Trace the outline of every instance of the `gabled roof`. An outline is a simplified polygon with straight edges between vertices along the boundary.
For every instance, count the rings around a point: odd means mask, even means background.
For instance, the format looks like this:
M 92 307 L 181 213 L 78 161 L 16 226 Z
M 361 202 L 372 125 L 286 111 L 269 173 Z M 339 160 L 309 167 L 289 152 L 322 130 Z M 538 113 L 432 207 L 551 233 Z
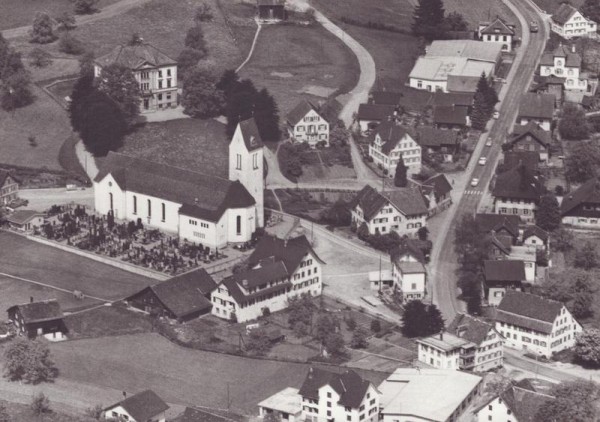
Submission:
M 10 171 L 2 169 L 0 169 L 0 188 L 4 186 L 5 183 L 9 176 L 14 180 L 17 181 Z
M 401 261 L 402 262 L 398 262 L 398 267 L 400 270 L 402 274 L 425 274 L 426 270 L 424 266 L 421 262 L 417 262 Z
M 255 204 L 255 200 L 239 181 L 233 182 L 223 178 L 208 175 L 180 168 L 117 153 L 110 151 L 94 181 L 99 182 L 110 174 L 122 190 L 152 196 L 181 204 L 180 213 L 189 216 L 211 221 L 218 221 L 226 210 L 232 208 L 246 208 Z
M 491 235 L 491 241 L 493 245 L 497 247 L 500 251 L 506 255 L 509 255 L 511 251 L 513 238 L 509 235 L 499 235 L 495 233 Z
M 385 120 L 394 113 L 394 106 L 387 105 L 371 104 L 360 104 L 358 109 L 357 116 L 357 120 L 366 120 L 381 121 Z
M 523 95 L 522 98 L 519 109 L 519 117 L 537 118 L 542 119 L 552 120 L 554 115 L 555 96 L 553 94 L 535 93 L 528 92 Z
M 383 143 L 381 147 L 381 152 L 387 155 L 397 146 L 397 144 L 408 136 L 414 141 L 416 137 L 411 127 L 404 126 L 394 121 L 384 121 L 376 128 L 376 136 L 378 135 L 381 139 Z
M 285 6 L 285 0 L 257 0 L 257 4 L 259 7 L 264 6 Z
M 439 91 L 434 93 L 433 98 L 433 106 L 463 106 L 468 107 L 473 105 L 474 95 L 470 93 L 450 92 L 448 93 Z
M 437 40 L 432 42 L 430 46 L 426 47 L 426 57 L 460 57 L 472 60 L 495 63 L 500 55 L 502 47 L 500 44 L 490 43 L 486 43 L 481 41 L 471 40 Z
M 391 191 L 387 191 L 383 193 L 378 192 L 368 184 L 362 190 L 358 192 L 351 203 L 351 207 L 361 206 L 365 220 L 371 220 L 379 211 L 383 207 L 389 203 L 405 215 L 419 215 L 427 213 L 427 206 L 423 197 L 418 190 L 409 188 L 396 188 Z
M 237 422 L 242 419 L 240 417 L 227 414 L 227 412 L 223 412 L 219 411 L 219 413 L 225 413 L 228 415 L 226 417 L 208 410 L 186 407 L 185 412 L 173 420 L 173 422 Z
M 233 281 L 246 289 L 250 289 L 256 287 L 267 284 L 271 281 L 276 281 L 284 279 L 291 274 L 286 267 L 283 261 L 269 262 L 263 260 L 260 266 L 242 272 L 236 273 L 229 277 Z
M 498 175 L 496 179 L 492 194 L 495 197 L 520 199 L 527 200 L 531 200 L 535 202 L 539 201 L 540 197 L 544 192 L 544 188 L 543 183 L 534 176 L 532 172 L 523 165 L 516 167 L 508 170 Z
M 492 231 L 498 232 L 504 229 L 510 233 L 515 239 L 519 234 L 520 217 L 515 215 L 505 215 L 490 213 L 479 213 L 475 215 L 475 220 L 480 231 L 484 233 L 489 233 Z
M 382 91 L 374 91 L 369 94 L 369 99 L 371 104 L 380 105 L 385 105 L 394 107 L 399 105 L 403 96 L 400 92 Z
M 458 132 L 450 130 L 444 130 L 429 126 L 420 126 L 417 130 L 417 141 L 421 147 L 438 148 L 443 146 L 450 147 L 457 147 L 460 143 L 460 136 Z
M 28 222 L 33 218 L 37 216 L 42 216 L 43 218 L 46 214 L 32 210 L 18 210 L 7 216 L 6 220 L 11 223 L 20 225 L 24 224 Z
M 496 310 L 496 321 L 508 323 L 519 326 L 523 326 L 530 329 L 547 334 L 552 332 L 553 323 L 560 313 L 564 306 L 561 302 L 556 301 L 532 294 L 509 290 L 502 299 Z
M 25 324 L 37 323 L 41 322 L 54 320 L 63 318 L 63 314 L 60 305 L 56 299 L 47 300 L 11 306 L 8 310 L 9 312 L 14 309 L 16 309 L 20 312 Z
M 532 236 L 536 236 L 541 239 L 544 243 L 546 243 L 549 237 L 549 236 L 548 232 L 536 225 L 529 225 L 525 230 L 523 236 L 523 241 Z
M 426 263 L 426 258 L 422 250 L 412 241 L 414 240 L 409 238 L 404 240 L 401 244 L 395 247 L 390 251 L 390 255 L 391 261 L 397 265 L 400 265 L 400 258 L 404 256 L 409 255 L 415 259 L 422 264 Z
M 425 193 L 433 192 L 436 199 L 437 200 L 446 195 L 452 191 L 452 187 L 450 183 L 444 174 L 439 173 L 423 182 L 422 187 Z
M 515 35 L 514 25 L 507 24 L 504 20 L 498 17 L 479 32 L 482 34 L 487 34 L 494 35 L 492 34 L 505 35 Z
M 554 13 L 552 16 L 552 20 L 561 25 L 565 24 L 577 11 L 574 7 L 567 3 L 562 3 L 558 9 Z
M 465 107 L 443 106 L 435 106 L 433 113 L 433 120 L 435 124 L 445 124 L 462 125 L 466 126 L 467 124 L 468 109 Z
M 253 252 L 248 259 L 249 265 L 254 266 L 267 259 L 283 262 L 289 274 L 293 274 L 298 267 L 305 256 L 310 253 L 314 256 L 316 260 L 322 264 L 325 264 L 316 253 L 305 235 L 300 236 L 288 239 L 283 239 L 273 236 L 265 235 L 258 242 Z
M 264 145 L 262 140 L 254 118 L 249 119 L 245 120 L 238 123 L 245 144 L 248 151 L 252 151 L 260 148 Z
M 312 103 L 305 99 L 301 100 L 288 114 L 286 120 L 291 126 L 295 126 L 297 124 L 312 110 L 318 114 L 318 110 Z
M 340 396 L 339 404 L 345 407 L 349 407 L 355 409 L 360 406 L 371 383 L 363 379 L 352 369 L 340 374 L 317 368 L 311 367 L 298 393 L 303 397 L 318 399 L 319 397 L 318 393 L 319 389 L 326 385 L 331 386 Z
M 505 151 L 503 155 L 503 167 L 504 171 L 506 171 L 522 165 L 526 167 L 530 171 L 533 173 L 537 173 L 540 161 L 540 156 L 538 152 L 534 151 Z
M 525 125 L 515 125 L 513 132 L 508 142 L 509 144 L 513 145 L 517 142 L 525 137 L 529 136 L 540 144 L 546 148 L 548 148 L 551 143 L 551 133 L 544 130 L 534 121 L 530 121 Z
M 493 325 L 475 317 L 462 313 L 458 313 L 452 322 L 447 326 L 446 331 L 475 344 L 479 345 L 484 341 L 491 330 L 495 330 Z
M 146 390 L 127 398 L 106 408 L 105 410 L 109 410 L 119 406 L 123 407 L 132 418 L 137 422 L 145 422 L 170 408 L 158 395 L 151 390 Z
M 540 65 L 549 66 L 554 66 L 554 59 L 559 57 L 565 59 L 565 67 L 581 68 L 582 60 L 581 56 L 567 46 L 560 44 L 551 52 L 547 52 L 543 54 L 540 60 Z
M 99 66 L 104 67 L 114 64 L 118 64 L 130 69 L 135 70 L 140 69 L 147 65 L 155 67 L 170 65 L 175 65 L 178 63 L 169 57 L 158 49 L 147 43 L 141 43 L 133 45 L 121 45 L 117 46 L 109 53 L 94 60 Z
M 524 261 L 519 260 L 484 260 L 484 276 L 487 284 L 493 284 L 496 282 L 510 282 L 519 283 L 526 280 Z
M 495 400 L 500 398 L 515 417 L 518 422 L 536 422 L 536 416 L 540 407 L 544 405 L 555 397 L 549 395 L 536 392 L 521 388 L 517 385 L 511 386 L 498 395 L 492 396 L 477 408 L 473 411 L 476 413 L 487 406 Z
M 582 204 L 589 204 L 600 205 L 600 179 L 591 179 L 586 182 L 577 189 L 564 197 L 560 207 L 561 215 L 566 215 Z

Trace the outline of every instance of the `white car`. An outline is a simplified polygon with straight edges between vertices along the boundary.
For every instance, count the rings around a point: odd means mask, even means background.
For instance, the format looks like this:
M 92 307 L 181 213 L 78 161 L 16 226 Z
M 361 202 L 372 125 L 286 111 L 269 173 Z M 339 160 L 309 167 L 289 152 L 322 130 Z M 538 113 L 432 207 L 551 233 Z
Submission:
M 488 138 L 488 140 L 487 140 L 485 145 L 489 147 L 493 146 L 492 145 L 492 139 Z
M 492 116 L 494 120 L 495 119 L 498 119 L 499 117 L 499 111 L 494 111 Z
M 479 181 L 479 179 L 477 178 L 473 178 L 471 181 L 471 185 L 472 187 L 476 187 L 478 185 Z
M 486 162 L 487 162 L 487 158 L 485 157 L 480 157 L 479 161 L 478 162 L 479 165 L 484 166 L 485 166 Z

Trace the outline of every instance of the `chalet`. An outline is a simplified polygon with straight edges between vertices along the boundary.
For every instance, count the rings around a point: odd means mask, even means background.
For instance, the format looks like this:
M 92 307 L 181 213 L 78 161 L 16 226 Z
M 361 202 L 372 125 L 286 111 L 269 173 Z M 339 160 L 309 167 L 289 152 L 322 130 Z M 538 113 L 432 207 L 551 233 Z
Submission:
M 561 44 L 554 51 L 543 54 L 540 61 L 539 74 L 544 77 L 554 76 L 560 78 L 564 78 L 564 89 L 571 91 L 575 90 L 584 93 L 591 89 L 588 85 L 587 75 L 581 74 L 582 57 L 576 52 L 574 44 L 571 49 Z
M 433 110 L 433 123 L 436 128 L 441 129 L 451 129 L 460 130 L 471 126 L 470 118 L 468 114 L 468 110 L 464 107 L 446 106 L 436 106 Z
M 425 297 L 426 291 L 427 272 L 424 266 L 425 262 L 425 258 L 422 252 L 411 243 L 407 241 L 390 251 L 390 255 L 392 266 L 391 276 L 394 289 L 401 294 L 404 302 L 412 300 L 421 300 Z
M 503 52 L 510 52 L 512 49 L 513 42 L 516 35 L 516 29 L 514 24 L 508 23 L 498 16 L 496 19 L 490 22 L 480 22 L 478 28 L 478 35 L 480 40 L 484 42 L 500 43 Z
M 582 326 L 575 319 L 564 305 L 560 302 L 544 298 L 536 295 L 514 291 L 507 291 L 505 296 L 497 307 L 495 319 L 496 328 L 506 340 L 506 346 L 520 350 L 524 350 L 545 356 L 549 358 L 555 353 L 573 347 L 576 341 L 576 334 L 582 332 Z
M 50 341 L 60 341 L 66 339 L 67 329 L 63 319 L 63 314 L 58 301 L 54 299 L 36 302 L 31 298 L 30 303 L 12 306 L 7 310 L 8 316 L 8 320 L 13 323 L 19 335 L 24 335 L 31 339 L 38 337 L 42 337 Z
M 123 400 L 108 407 L 103 410 L 104 418 L 107 420 L 135 422 L 166 422 L 165 412 L 170 408 L 156 393 L 151 390 L 146 390 L 132 396 L 127 397 Z
M 461 141 L 460 134 L 454 131 L 439 129 L 429 126 L 420 126 L 417 130 L 417 141 L 421 148 L 431 154 L 441 154 L 445 162 L 451 162 L 454 160 L 454 156 L 459 152 Z
M 472 353 L 463 353 L 459 358 L 459 365 L 460 369 L 477 372 L 483 372 L 503 367 L 503 346 L 504 340 L 493 324 L 488 323 L 478 318 L 462 313 L 458 313 L 452 322 L 446 327 L 446 331 L 476 346 L 472 349 L 465 350 Z
M 44 225 L 45 221 L 45 214 L 32 210 L 17 210 L 8 216 L 6 219 L 10 227 L 16 230 L 21 231 L 28 232 L 33 231 L 40 228 Z
M 549 153 L 551 142 L 551 136 L 550 132 L 544 130 L 536 123 L 532 121 L 522 126 L 518 125 L 514 127 L 513 132 L 507 141 L 504 147 L 507 150 L 519 152 L 529 151 L 538 152 L 540 161 L 547 161 L 549 158 Z
M 547 251 L 549 246 L 549 236 L 548 232 L 536 225 L 529 225 L 524 231 L 522 238 L 523 245 L 533 248 L 537 250 L 542 250 Z
M 600 228 L 600 179 L 593 179 L 589 180 L 574 191 L 569 194 L 565 195 L 560 206 L 560 210 L 563 224 L 569 225 L 577 228 L 596 229 Z
M 352 217 L 352 223 L 358 227 L 365 223 L 370 234 L 386 234 L 393 231 L 401 235 L 415 235 L 420 228 L 425 226 L 428 213 L 427 205 L 422 195 L 418 190 L 409 188 L 398 188 L 388 192 L 380 193 L 367 184 L 355 197 L 350 205 Z
M 569 39 L 575 37 L 596 37 L 597 27 L 597 23 L 585 17 L 576 9 L 568 3 L 562 3 L 551 18 L 551 30 L 564 38 Z
M 521 220 L 525 222 L 532 222 L 535 216 L 535 212 L 541 196 L 545 191 L 544 186 L 540 179 L 524 166 L 522 165 L 501 173 L 497 177 L 492 192 L 494 200 L 494 211 L 499 214 L 510 214 L 520 216 Z
M 287 13 L 285 7 L 285 0 L 257 0 L 257 17 L 260 21 L 267 22 L 275 22 L 287 19 Z
M 94 180 L 95 211 L 106 216 L 110 211 L 116 219 L 134 221 L 141 220 L 147 226 L 177 235 L 181 239 L 201 244 L 214 250 L 230 244 L 250 242 L 253 232 L 264 225 L 263 196 L 264 189 L 263 168 L 263 146 L 254 119 L 239 122 L 229 146 L 229 179 L 223 178 L 113 152 L 109 153 Z
M 507 235 L 512 239 L 511 244 L 516 244 L 519 237 L 519 232 L 520 218 L 515 215 L 502 215 L 491 213 L 479 213 L 475 215 L 476 223 L 480 232 L 485 234 L 494 233 L 497 235 Z
M 517 120 L 517 124 L 524 125 L 532 121 L 538 124 L 544 131 L 550 131 L 552 122 L 554 117 L 555 96 L 551 94 L 525 93 L 522 98 L 519 109 Z
M 139 39 L 133 43 L 118 46 L 108 53 L 94 60 L 94 74 L 96 78 L 101 78 L 102 69 L 112 65 L 119 65 L 131 70 L 139 86 L 141 94 L 140 103 L 141 112 L 148 112 L 174 108 L 178 105 L 178 85 L 177 62 L 153 46 Z
M 408 170 L 408 174 L 412 174 L 419 173 L 421 169 L 421 148 L 416 139 L 416 135 L 411 127 L 404 126 L 393 120 L 382 122 L 377 128 L 373 141 L 369 147 L 369 155 L 373 160 L 374 164 L 383 169 L 389 177 L 394 177 L 398 162 L 402 159 Z
M 498 171 L 500 173 L 513 169 L 522 165 L 527 169 L 534 174 L 539 174 L 540 154 L 535 151 L 524 151 L 518 150 L 516 151 L 503 151 L 503 159 Z
M 444 174 L 440 173 L 427 179 L 420 185 L 420 189 L 426 201 L 430 216 L 438 213 L 450 207 L 452 203 L 452 199 L 450 194 L 452 190 L 452 186 Z
M 289 136 L 293 141 L 301 143 L 305 142 L 313 148 L 318 145 L 329 146 L 329 136 L 330 124 L 319 113 L 317 109 L 313 104 L 306 100 L 302 100 L 287 116 L 286 120 Z
M 370 104 L 360 104 L 356 117 L 357 123 L 361 132 L 364 133 L 370 130 L 374 130 L 380 123 L 388 120 L 395 112 L 395 107 L 390 105 Z
M 551 395 L 529 390 L 516 385 L 511 385 L 501 393 L 492 395 L 474 410 L 474 414 L 476 422 L 535 422 L 538 410 L 548 402 L 555 398 Z
M 508 260 L 486 260 L 484 263 L 484 284 L 485 296 L 489 305 L 495 306 L 498 305 L 507 292 L 514 289 L 518 290 L 522 290 L 522 284 L 526 279 L 524 261 Z
M 216 288 L 216 284 L 212 277 L 203 268 L 199 268 L 147 287 L 139 292 L 125 299 L 129 305 L 154 315 L 166 317 L 181 322 L 185 322 L 210 312 L 212 306 L 210 299 L 212 291 Z
M 408 421 L 449 422 L 459 420 L 465 410 L 480 394 L 482 390 L 482 377 L 470 373 L 448 369 L 418 368 L 397 368 L 378 388 L 381 393 L 380 404 L 381 419 L 383 422 Z
M 18 182 L 10 172 L 6 170 L 0 169 L 0 206 L 5 206 L 10 204 L 14 200 L 18 199 L 19 186 Z
M 220 318 L 244 322 L 255 319 L 267 312 L 274 312 L 287 308 L 290 298 L 306 294 L 313 296 L 321 296 L 322 288 L 322 267 L 324 263 L 318 256 L 305 236 L 304 235 L 291 239 L 282 239 L 270 236 L 265 236 L 260 240 L 252 254 L 248 259 L 249 269 L 232 275 L 224 279 L 211 294 L 212 308 L 212 314 Z

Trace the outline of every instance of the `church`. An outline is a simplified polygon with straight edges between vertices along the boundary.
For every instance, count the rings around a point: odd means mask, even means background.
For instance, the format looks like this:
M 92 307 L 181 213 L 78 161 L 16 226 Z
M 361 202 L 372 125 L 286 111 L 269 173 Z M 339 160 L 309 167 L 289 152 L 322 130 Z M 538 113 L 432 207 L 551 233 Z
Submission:
M 239 122 L 229 146 L 229 178 L 227 179 L 118 153 L 110 152 L 93 182 L 96 212 L 106 216 L 111 210 L 116 220 L 141 221 L 145 226 L 176 235 L 182 240 L 186 240 L 212 249 L 224 247 L 228 244 L 244 243 L 250 241 L 255 230 L 264 226 L 264 200 L 263 145 L 254 118 Z

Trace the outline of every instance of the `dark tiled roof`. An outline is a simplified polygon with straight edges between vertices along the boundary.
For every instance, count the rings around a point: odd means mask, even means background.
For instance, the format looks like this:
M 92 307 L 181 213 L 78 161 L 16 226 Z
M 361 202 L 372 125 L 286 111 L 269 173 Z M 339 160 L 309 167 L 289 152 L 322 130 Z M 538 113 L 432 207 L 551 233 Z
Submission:
M 60 305 L 56 299 L 42 301 L 12 306 L 9 310 L 18 309 L 25 323 L 29 324 L 38 322 L 49 321 L 63 318 L 63 314 Z
M 518 237 L 519 231 L 520 217 L 513 215 L 505 215 L 489 213 L 477 213 L 475 219 L 479 230 L 484 233 L 488 233 L 492 231 L 499 232 L 504 229 L 515 237 Z
M 435 124 L 444 124 L 463 125 L 467 124 L 468 109 L 466 107 L 444 106 L 438 106 L 434 107 L 433 116 L 433 120 Z
M 459 313 L 448 326 L 446 330 L 451 333 L 466 340 L 479 345 L 485 340 L 490 331 L 494 329 L 493 325 L 484 321 L 466 314 Z
M 414 239 L 407 239 L 396 247 L 390 251 L 390 257 L 392 262 L 400 262 L 399 259 L 404 256 L 409 255 L 416 259 L 419 263 L 426 264 L 426 258 L 423 252 L 413 240 Z
M 284 279 L 291 274 L 282 261 L 270 262 L 264 260 L 260 267 L 254 268 L 238 273 L 233 274 L 230 278 L 236 283 L 245 288 L 250 289 L 262 285 L 271 281 L 275 281 Z
M 263 142 L 260 135 L 254 117 L 246 120 L 239 122 L 239 126 L 247 149 L 248 151 L 252 151 L 263 147 Z
M 484 260 L 484 276 L 487 282 L 491 284 L 495 282 L 521 282 L 526 280 L 524 262 L 520 260 Z
M 401 212 L 406 215 L 419 215 L 427 213 L 427 206 L 423 197 L 418 190 L 409 188 L 396 188 L 391 191 L 387 191 L 382 194 L 378 192 L 368 184 L 362 190 L 358 192 L 351 204 L 352 209 L 357 205 L 360 205 L 363 211 L 364 218 L 369 221 L 377 214 L 382 207 L 389 203 L 395 207 Z
M 340 396 L 339 404 L 346 407 L 350 407 L 355 409 L 359 407 L 363 400 L 370 384 L 368 381 L 364 380 L 353 370 L 349 370 L 341 374 L 311 367 L 298 393 L 303 397 L 318 399 L 318 390 L 325 385 L 330 385 Z
M 447 89 L 452 93 L 469 93 L 474 94 L 477 90 L 477 85 L 480 77 L 474 77 L 458 75 L 448 75 L 447 82 Z
M 503 198 L 510 198 L 539 201 L 540 197 L 544 192 L 544 187 L 541 181 L 536 178 L 530 170 L 523 165 L 505 171 L 497 176 L 494 187 L 492 191 L 492 196 Z
M 552 16 L 552 20 L 562 25 L 566 23 L 577 10 L 571 5 L 566 3 L 562 3 Z
M 531 136 L 535 140 L 546 148 L 550 145 L 551 141 L 551 133 L 544 130 L 536 123 L 531 121 L 524 125 L 516 125 L 513 130 L 513 132 L 508 142 L 513 145 L 520 140 L 527 136 Z
M 534 93 L 525 93 L 522 98 L 519 110 L 519 117 L 538 118 L 552 120 L 554 112 L 555 98 L 554 94 Z
M 381 152 L 387 155 L 397 146 L 397 144 L 407 136 L 415 140 L 416 137 L 412 128 L 400 124 L 394 121 L 384 121 L 376 128 L 376 135 L 379 135 L 383 143 L 381 147 Z
M 8 222 L 21 225 L 26 223 L 36 216 L 45 216 L 45 214 L 32 210 L 17 210 L 11 214 L 6 218 Z
M 590 179 L 574 191 L 567 195 L 565 195 L 561 204 L 561 215 L 566 215 L 580 205 L 585 203 L 590 204 L 600 205 L 600 179 Z
M 123 407 L 132 418 L 137 422 L 145 422 L 170 408 L 158 395 L 151 390 L 146 390 L 127 398 L 105 409 L 109 410 L 119 406 Z
M 221 282 L 227 289 L 229 293 L 234 299 L 238 305 L 248 303 L 252 300 L 266 295 L 282 293 L 292 286 L 292 283 L 288 281 L 287 282 L 279 283 L 273 286 L 264 288 L 254 293 L 250 293 L 246 294 L 242 289 L 241 284 L 243 280 L 240 281 L 232 276 L 225 279 Z M 266 277 L 260 280 L 254 279 L 255 282 L 260 283 L 268 283 L 271 281 L 277 281 L 282 278 L 275 277 L 276 275 L 280 275 L 284 272 L 281 271 L 282 263 L 278 263 L 279 269 L 275 269 L 271 272 L 264 270 L 260 272 Z M 246 274 L 249 276 L 255 277 L 258 275 L 252 274 Z M 250 270 L 254 272 L 258 270 Z
M 351 202 L 351 207 L 354 208 L 358 205 L 361 206 L 365 220 L 371 220 L 380 210 L 384 206 L 388 203 L 387 199 L 381 195 L 373 188 L 369 185 L 367 185 L 358 192 Z
M 452 190 L 452 186 L 444 174 L 440 173 L 426 180 L 423 184 L 424 187 L 429 187 L 433 190 L 436 200 L 438 200 L 443 196 L 448 194 Z
M 511 250 L 513 238 L 508 235 L 502 235 L 492 234 L 491 239 L 492 244 L 496 246 L 500 251 L 509 256 Z
M 540 160 L 540 156 L 538 152 L 532 151 L 505 151 L 503 159 L 503 169 L 506 171 L 523 165 L 529 170 L 534 173 L 538 170 Z
M 537 422 L 536 416 L 540 407 L 544 406 L 548 401 L 553 399 L 553 397 L 546 395 L 533 392 L 513 386 L 501 394 L 501 397 L 509 408 L 511 409 L 516 418 L 520 422 Z
M 403 95 L 397 92 L 383 91 L 376 91 L 370 93 L 370 102 L 373 104 L 390 106 L 394 107 L 399 105 L 401 101 Z
M 217 221 L 228 208 L 245 208 L 255 204 L 255 200 L 239 181 L 232 182 L 226 179 L 207 175 L 176 167 L 154 162 L 117 153 L 109 152 L 100 171 L 94 180 L 96 183 L 102 180 L 110 173 L 121 189 L 167 200 L 182 204 L 180 210 L 182 214 L 210 221 Z
M 394 106 L 373 104 L 360 104 L 357 114 L 357 120 L 366 120 L 381 121 L 385 120 L 394 113 Z
M 18 183 L 17 179 L 14 176 L 10 171 L 2 169 L 0 169 L 0 188 L 4 186 L 5 183 L 9 176 L 16 182 Z
M 457 147 L 460 143 L 460 136 L 458 132 L 450 130 L 444 130 L 429 126 L 420 126 L 417 130 L 417 142 L 423 147 L 435 148 L 444 146 L 445 147 Z
M 173 422 L 238 422 L 246 419 L 246 418 L 223 411 L 198 409 L 194 408 L 186 407 L 185 412 L 173 420 Z
M 264 235 L 257 244 L 255 249 L 248 259 L 249 264 L 253 266 L 266 259 L 272 259 L 283 262 L 289 274 L 292 274 L 297 269 L 301 262 L 307 254 L 311 253 L 320 263 L 324 263 L 318 256 L 312 247 L 306 236 L 302 235 L 291 239 L 282 239 L 274 236 Z
M 433 97 L 433 106 L 464 106 L 468 107 L 473 105 L 474 95 L 471 93 L 454 93 L 436 92 Z
M 524 327 L 544 333 L 551 333 L 553 324 L 562 309 L 564 305 L 560 302 L 548 299 L 532 294 L 509 290 L 503 298 L 496 311 L 496 320 L 502 322 Z
M 547 242 L 548 238 L 548 232 L 547 232 L 538 226 L 536 225 L 529 225 L 525 230 L 523 236 L 523 240 L 524 240 L 531 236 L 536 236 L 540 238 L 544 243 Z
M 257 0 L 257 4 L 259 7 L 262 6 L 285 6 L 285 0 Z
M 552 52 L 548 52 L 543 54 L 540 60 L 540 65 L 549 66 L 554 66 L 554 58 L 560 57 L 565 59 L 565 67 L 581 68 L 582 58 L 578 53 L 572 51 L 569 47 L 561 44 Z
M 508 25 L 505 21 L 498 16 L 493 22 L 481 30 L 481 34 L 489 34 L 510 35 L 515 35 L 514 25 Z
M 317 108 L 311 103 L 308 100 L 304 99 L 298 103 L 288 114 L 286 118 L 287 122 L 292 126 L 294 126 L 298 123 L 312 110 L 317 111 Z
M 113 64 L 118 64 L 126 67 L 130 69 L 139 69 L 148 64 L 154 67 L 170 65 L 174 65 L 178 63 L 156 48 L 149 44 L 144 43 L 133 45 L 121 45 L 117 46 L 109 53 L 95 60 L 97 64 L 103 67 Z

